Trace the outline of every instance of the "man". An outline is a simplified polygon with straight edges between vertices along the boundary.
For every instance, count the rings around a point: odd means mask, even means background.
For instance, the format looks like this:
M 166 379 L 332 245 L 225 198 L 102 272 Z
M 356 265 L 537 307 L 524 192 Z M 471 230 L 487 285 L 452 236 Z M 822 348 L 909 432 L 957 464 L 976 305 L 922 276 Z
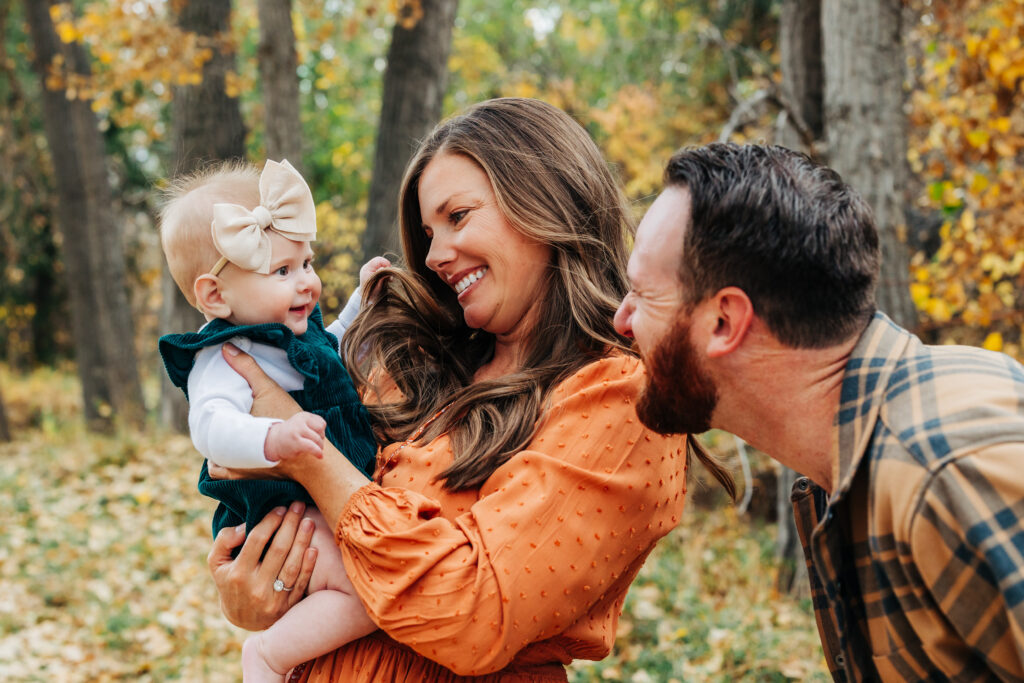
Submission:
M 874 292 L 879 264 L 878 238 L 868 205 L 833 172 L 786 148 L 716 144 L 680 152 L 667 164 L 666 186 L 641 223 L 628 270 L 633 287 L 616 314 L 616 329 L 635 340 L 649 371 L 648 387 L 637 409 L 643 422 L 661 432 L 700 432 L 712 427 L 730 431 L 807 477 L 793 487 L 794 510 L 808 562 L 818 625 L 829 666 L 836 681 L 1024 681 L 1024 367 L 1004 355 L 971 348 L 928 346 L 875 310 Z

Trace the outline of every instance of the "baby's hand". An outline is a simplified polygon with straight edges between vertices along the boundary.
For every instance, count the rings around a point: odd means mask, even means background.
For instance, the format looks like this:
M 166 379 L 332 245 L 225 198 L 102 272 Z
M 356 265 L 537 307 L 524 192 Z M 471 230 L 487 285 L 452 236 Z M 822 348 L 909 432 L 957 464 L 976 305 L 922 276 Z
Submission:
M 391 262 L 385 257 L 378 256 L 372 258 L 359 269 L 359 283 L 361 288 L 365 288 L 366 283 L 373 274 L 380 270 L 391 266 Z
M 294 457 L 303 454 L 311 454 L 318 458 L 322 458 L 326 424 L 323 418 L 307 412 L 300 412 L 287 420 L 271 425 L 264 444 L 264 453 L 267 460 L 273 462 Z

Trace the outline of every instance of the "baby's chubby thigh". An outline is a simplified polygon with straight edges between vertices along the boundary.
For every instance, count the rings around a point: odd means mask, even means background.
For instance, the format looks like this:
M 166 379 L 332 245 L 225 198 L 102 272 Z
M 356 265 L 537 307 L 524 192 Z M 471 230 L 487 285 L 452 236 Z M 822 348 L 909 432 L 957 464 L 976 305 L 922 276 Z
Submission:
M 347 576 L 340 549 L 335 541 L 333 531 L 317 508 L 308 506 L 304 515 L 313 521 L 315 525 L 311 545 L 318 550 L 314 569 L 307 590 L 307 594 L 323 590 L 332 590 L 339 591 L 352 595 L 356 594 L 354 588 Z

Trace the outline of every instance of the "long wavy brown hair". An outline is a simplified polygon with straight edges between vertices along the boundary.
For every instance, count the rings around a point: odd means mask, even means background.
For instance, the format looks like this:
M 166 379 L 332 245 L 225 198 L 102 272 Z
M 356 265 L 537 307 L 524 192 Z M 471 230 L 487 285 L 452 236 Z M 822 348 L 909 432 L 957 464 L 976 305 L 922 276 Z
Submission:
M 448 432 L 456 459 L 439 477 L 450 490 L 476 488 L 530 441 L 538 426 L 550 390 L 581 367 L 616 350 L 631 354 L 629 341 L 614 332 L 613 316 L 628 287 L 625 275 L 632 224 L 625 199 L 597 147 L 583 128 L 564 112 L 537 99 L 501 98 L 480 103 L 440 124 L 422 144 L 407 168 L 400 192 L 399 220 L 405 268 L 390 268 L 376 274 L 367 285 L 363 310 L 345 335 L 344 354 L 357 389 L 370 393 L 382 391 L 375 381 L 385 375 L 403 393 L 399 401 L 367 401 L 379 438 L 387 443 L 407 440 L 442 408 L 451 405 L 416 438 L 424 443 Z M 473 383 L 474 373 L 493 357 L 495 335 L 467 327 L 454 291 L 424 264 L 430 245 L 419 210 L 419 181 L 430 161 L 443 154 L 461 155 L 477 164 L 488 176 L 501 212 L 512 228 L 552 248 L 535 330 L 527 337 L 524 362 L 517 372 L 495 379 Z M 707 454 L 698 454 L 727 489 L 733 488 L 730 475 Z

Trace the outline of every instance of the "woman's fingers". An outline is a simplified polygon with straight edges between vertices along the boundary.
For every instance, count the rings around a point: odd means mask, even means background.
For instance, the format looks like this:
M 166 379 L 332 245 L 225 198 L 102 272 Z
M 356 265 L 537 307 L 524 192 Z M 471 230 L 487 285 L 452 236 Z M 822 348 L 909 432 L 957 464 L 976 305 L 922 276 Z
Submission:
M 298 602 L 304 595 L 306 590 L 309 585 L 317 557 L 318 551 L 317 547 L 307 547 L 302 555 L 302 562 L 299 574 L 295 583 L 295 594 L 293 597 L 294 602 Z M 310 528 L 310 538 L 312 535 L 312 525 Z
M 298 541 L 297 535 L 306 505 L 300 501 L 295 501 L 289 507 L 282 517 L 280 525 L 273 533 L 273 538 L 263 557 L 258 573 L 262 579 L 272 584 L 278 578 L 285 579 L 279 575 L 292 548 Z M 301 549 L 308 546 L 308 539 Z M 259 548 L 261 552 L 266 543 Z M 285 581 L 286 586 L 292 585 Z
M 222 345 L 222 355 L 227 363 L 247 381 L 252 389 L 253 398 L 252 415 L 275 417 L 286 419 L 302 411 L 297 402 L 263 371 L 251 356 L 243 352 L 229 342 Z
M 302 598 L 308 585 L 310 576 L 312 572 L 312 566 L 315 562 L 316 549 L 309 546 L 315 526 L 312 520 L 305 518 L 300 521 L 296 535 L 283 565 L 277 575 L 286 587 L 292 588 L 288 597 L 290 605 L 294 604 Z M 312 562 L 308 561 L 307 556 L 311 550 L 313 554 Z
M 279 387 L 263 370 L 255 361 L 252 356 L 242 351 L 232 344 L 226 342 L 222 348 L 222 354 L 228 364 L 248 382 L 253 390 L 254 397 L 273 388 Z
M 245 541 L 244 524 L 238 526 L 222 528 L 217 535 L 207 558 L 209 568 L 212 574 L 220 567 L 232 561 L 231 553 L 232 549 L 240 545 Z
M 231 551 L 241 543 L 244 533 L 238 527 L 221 530 L 208 556 L 208 563 L 220 596 L 222 610 L 227 618 L 236 625 L 249 630 L 261 630 L 270 626 L 293 605 L 300 600 L 308 583 L 312 568 L 306 557 L 312 535 L 312 521 L 304 519 L 305 505 L 299 501 L 286 508 L 276 508 L 251 530 L 236 558 L 231 560 Z M 281 580 L 283 587 L 290 587 L 290 591 L 274 590 L 276 580 Z M 290 557 L 291 566 L 287 570 L 285 566 Z M 260 559 L 266 547 L 266 555 Z
M 254 527 L 250 531 L 235 561 L 239 570 L 253 572 L 258 568 L 262 569 L 260 558 L 268 543 L 282 524 L 287 509 L 283 507 L 278 507 L 269 513 Z

